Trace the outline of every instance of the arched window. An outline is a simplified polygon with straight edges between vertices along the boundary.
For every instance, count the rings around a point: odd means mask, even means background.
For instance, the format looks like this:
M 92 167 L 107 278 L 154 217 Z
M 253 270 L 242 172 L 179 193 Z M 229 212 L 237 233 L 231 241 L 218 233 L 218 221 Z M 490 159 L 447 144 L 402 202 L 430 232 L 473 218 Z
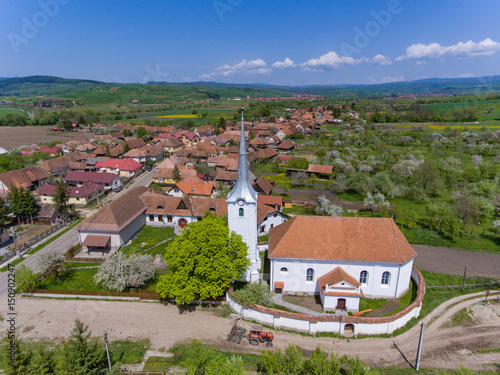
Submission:
M 314 270 L 312 268 L 308 268 L 310 269 L 307 269 L 306 276 L 306 281 L 313 281 L 314 279 Z
M 390 273 L 386 271 L 382 275 L 381 284 L 384 285 L 389 285 L 390 279 Z
M 244 216 L 244 209 L 243 208 L 239 208 L 239 216 L 242 217 Z
M 280 270 L 280 272 L 285 273 L 289 272 L 287 271 L 289 270 L 285 267 L 282 267 Z
M 367 284 L 368 271 L 364 270 L 360 272 L 359 283 L 362 284 Z

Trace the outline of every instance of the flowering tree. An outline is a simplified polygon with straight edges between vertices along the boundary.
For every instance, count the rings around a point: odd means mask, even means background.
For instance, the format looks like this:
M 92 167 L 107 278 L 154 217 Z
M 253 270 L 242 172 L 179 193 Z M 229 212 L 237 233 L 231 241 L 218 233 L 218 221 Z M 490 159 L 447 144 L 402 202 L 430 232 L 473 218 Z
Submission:
M 40 270 L 40 275 L 49 275 L 54 274 L 58 283 L 60 281 L 59 274 L 63 267 L 64 263 L 66 259 L 64 255 L 54 250 L 47 253 L 42 254 L 39 259 L 38 266 Z
M 368 192 L 366 197 L 364 200 L 364 205 L 371 208 L 374 216 L 376 211 L 382 207 L 389 207 L 390 203 L 385 198 L 384 194 L 380 193 L 373 194 L 373 195 L 369 192 Z
M 343 208 L 340 206 L 332 203 L 323 195 L 321 195 L 318 199 L 318 204 L 315 210 L 318 215 L 329 216 L 343 216 Z
M 155 272 L 153 264 L 153 257 L 149 255 L 142 255 L 132 254 L 128 257 L 121 252 L 117 252 L 105 261 L 100 267 L 98 272 L 94 277 L 94 281 L 107 289 L 120 292 L 124 290 L 128 287 L 142 287 L 150 279 L 154 276 Z

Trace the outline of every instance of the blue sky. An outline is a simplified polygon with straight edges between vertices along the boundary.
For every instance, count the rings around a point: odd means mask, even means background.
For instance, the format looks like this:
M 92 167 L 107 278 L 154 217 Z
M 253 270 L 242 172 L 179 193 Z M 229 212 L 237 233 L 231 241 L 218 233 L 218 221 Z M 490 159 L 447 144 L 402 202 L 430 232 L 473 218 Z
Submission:
M 372 83 L 429 78 L 484 76 L 500 74 L 500 4 L 496 2 L 455 0 L 358 0 L 300 0 L 172 0 L 168 1 L 62 0 L 0 1 L 0 77 L 51 75 L 67 78 L 83 78 L 114 82 L 141 82 L 161 80 L 175 82 L 203 80 L 232 83 L 262 83 L 289 85 Z

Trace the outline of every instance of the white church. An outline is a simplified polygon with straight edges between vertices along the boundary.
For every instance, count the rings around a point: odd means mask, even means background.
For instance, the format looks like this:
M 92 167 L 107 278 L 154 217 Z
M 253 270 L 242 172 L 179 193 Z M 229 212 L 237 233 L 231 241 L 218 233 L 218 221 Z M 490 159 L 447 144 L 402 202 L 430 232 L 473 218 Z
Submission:
M 416 253 L 392 219 L 383 218 L 336 217 L 316 216 L 296 216 L 278 226 L 273 227 L 269 233 L 268 257 L 271 263 L 270 276 L 270 284 L 272 292 L 279 293 L 320 295 L 324 311 L 343 310 L 353 312 L 359 311 L 359 298 L 398 298 L 409 290 L 413 263 Z M 228 223 L 230 230 L 240 234 L 247 245 L 250 265 L 245 274 L 245 281 L 250 282 L 259 282 L 261 262 L 257 245 L 257 194 L 253 188 L 249 178 L 242 108 L 242 119 L 237 182 L 227 198 L 228 210 Z

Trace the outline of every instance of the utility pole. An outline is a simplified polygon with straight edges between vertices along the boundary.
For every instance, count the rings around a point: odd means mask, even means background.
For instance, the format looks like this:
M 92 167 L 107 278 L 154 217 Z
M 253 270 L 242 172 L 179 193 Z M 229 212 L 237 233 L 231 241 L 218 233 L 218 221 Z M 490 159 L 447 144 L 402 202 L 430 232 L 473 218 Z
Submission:
M 109 350 L 107 338 L 107 332 L 104 332 L 104 337 L 105 345 L 107 354 L 108 366 L 110 372 L 112 368 L 111 366 L 111 363 Z
M 418 371 L 419 371 L 420 360 L 421 354 L 422 345 L 424 329 L 425 326 L 421 320 L 419 323 L 421 327 L 420 335 L 417 353 L 415 365 L 415 370 Z
M 465 281 L 466 277 L 467 265 L 465 265 L 463 280 L 462 287 L 462 293 L 464 290 Z

